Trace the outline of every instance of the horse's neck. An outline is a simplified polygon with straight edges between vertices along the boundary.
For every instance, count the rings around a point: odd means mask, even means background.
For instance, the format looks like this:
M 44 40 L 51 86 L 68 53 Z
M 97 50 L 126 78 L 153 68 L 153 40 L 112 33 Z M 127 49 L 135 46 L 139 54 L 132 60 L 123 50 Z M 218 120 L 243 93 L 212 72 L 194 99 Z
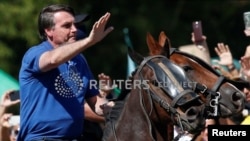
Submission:
M 165 121 L 163 123 L 162 119 L 152 119 L 157 117 L 154 107 L 150 102 L 152 102 L 151 96 L 147 90 L 143 90 L 139 88 L 135 88 L 137 89 L 132 89 L 123 102 L 122 106 L 116 105 L 112 110 L 110 114 L 111 118 L 106 124 L 106 128 L 104 131 L 104 137 L 105 135 L 104 141 L 135 141 L 139 140 L 148 141 L 155 141 L 155 140 L 159 141 L 172 140 L 173 138 L 173 125 Z M 119 114 L 117 118 L 117 116 L 117 110 Z M 121 104 L 120 102 L 116 104 Z M 157 108 L 159 108 L 158 104 Z
M 155 112 L 150 110 L 151 109 L 153 105 L 149 104 L 152 99 L 147 96 L 142 94 L 142 90 L 136 89 L 138 90 L 131 91 L 131 92 L 127 98 L 127 100 L 125 104 L 119 119 L 116 124 L 116 126 L 117 130 L 121 129 L 123 129 L 118 132 L 125 132 L 122 134 L 129 135 L 131 134 L 128 132 L 134 132 L 134 136 L 130 138 L 136 138 L 136 140 L 145 140 L 150 139 L 150 141 L 155 140 L 159 141 L 168 139 L 172 140 L 173 138 L 173 126 L 171 122 L 172 121 L 167 122 L 163 124 L 159 122 L 155 123 L 151 119 L 158 116 L 153 114 L 155 114 Z M 140 134 L 136 133 L 140 132 Z
M 174 126 L 172 121 L 171 120 L 167 120 L 163 121 L 160 119 L 156 119 L 155 121 L 157 122 L 152 121 L 151 123 L 152 127 L 152 132 L 154 137 L 157 141 L 161 140 L 165 140 L 167 139 L 168 141 L 172 141 L 174 136 L 173 130 L 174 132 Z
M 150 121 L 148 114 L 145 108 L 145 106 L 141 97 L 142 95 L 140 90 L 132 90 L 128 96 L 125 104 L 121 114 L 119 120 L 116 125 L 118 130 L 119 126 L 123 128 L 122 130 L 126 127 L 129 129 L 136 129 L 134 132 L 134 134 L 140 130 L 139 132 L 143 132 L 142 131 L 148 134 L 149 133 L 151 128 Z M 128 130 L 128 132 L 132 132 L 130 131 Z M 125 132 L 127 132 L 126 129 Z

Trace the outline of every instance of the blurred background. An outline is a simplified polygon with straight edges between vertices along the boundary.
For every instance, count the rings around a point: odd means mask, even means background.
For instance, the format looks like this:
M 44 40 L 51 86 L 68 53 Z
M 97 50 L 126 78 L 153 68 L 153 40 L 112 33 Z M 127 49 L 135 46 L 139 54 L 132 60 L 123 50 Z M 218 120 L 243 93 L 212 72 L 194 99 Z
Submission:
M 115 30 L 99 43 L 83 52 L 86 57 L 91 68 L 96 78 L 99 73 L 103 72 L 109 75 L 114 79 L 125 79 L 127 76 L 127 45 L 124 39 L 124 29 L 129 29 L 129 37 L 135 50 L 143 55 L 148 55 L 148 49 L 146 45 L 146 35 L 149 31 L 156 39 L 161 31 L 165 31 L 171 42 L 173 47 L 177 47 L 191 43 L 192 22 L 198 20 L 202 21 L 203 32 L 207 37 L 207 41 L 210 51 L 211 57 L 216 56 L 214 49 L 218 42 L 223 42 L 229 45 L 235 59 L 239 59 L 244 54 L 246 46 L 250 43 L 250 38 L 245 36 L 244 29 L 243 13 L 250 10 L 250 1 L 246 0 L 219 0 L 215 1 L 205 0 L 134 0 L 38 0 L 1 0 L 0 5 L 0 69 L 8 74 L 17 80 L 22 57 L 28 48 L 40 42 L 37 32 L 37 16 L 42 7 L 51 4 L 58 3 L 69 4 L 74 8 L 77 14 L 83 13 L 87 13 L 91 16 L 90 20 L 85 23 L 88 31 L 91 29 L 93 23 L 101 16 L 108 11 L 112 13 L 109 25 L 115 26 Z M 3 79 L 0 79 L 1 84 L 5 83 Z

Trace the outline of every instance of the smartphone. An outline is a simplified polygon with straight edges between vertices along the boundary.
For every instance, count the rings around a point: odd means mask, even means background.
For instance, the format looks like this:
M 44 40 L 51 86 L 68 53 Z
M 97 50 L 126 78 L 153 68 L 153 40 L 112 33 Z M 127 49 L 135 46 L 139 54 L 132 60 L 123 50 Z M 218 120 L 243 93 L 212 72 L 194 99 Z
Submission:
M 195 42 L 198 42 L 203 40 L 202 36 L 203 36 L 202 28 L 202 24 L 201 21 L 194 21 L 192 24 L 193 29 L 194 37 Z
M 245 27 L 245 29 L 250 29 L 250 11 L 246 12 L 244 12 L 243 16 Z
M 9 120 L 9 124 L 12 126 L 20 124 L 20 116 L 18 115 L 12 115 Z
M 9 96 L 10 96 L 10 100 L 13 101 L 20 99 L 20 95 L 19 90 L 17 90 L 12 92 L 11 92 Z

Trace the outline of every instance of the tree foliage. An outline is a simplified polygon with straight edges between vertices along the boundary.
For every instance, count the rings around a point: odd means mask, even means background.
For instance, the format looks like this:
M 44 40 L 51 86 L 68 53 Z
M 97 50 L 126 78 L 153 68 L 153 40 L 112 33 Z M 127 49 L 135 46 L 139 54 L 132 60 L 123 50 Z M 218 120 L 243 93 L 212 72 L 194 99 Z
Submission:
M 87 59 L 95 75 L 101 72 L 107 73 L 114 78 L 125 78 L 126 72 L 126 65 L 127 47 L 124 41 L 123 29 L 128 28 L 130 32 L 130 36 L 135 50 L 144 55 L 148 55 L 148 49 L 146 45 L 146 33 L 150 31 L 156 38 L 161 31 L 165 31 L 171 41 L 173 47 L 177 47 L 183 45 L 191 43 L 192 21 L 201 19 L 203 27 L 203 32 L 207 37 L 207 41 L 210 48 L 211 55 L 216 56 L 213 49 L 218 42 L 223 42 L 229 45 L 234 56 L 237 60 L 244 54 L 245 48 L 249 43 L 249 39 L 243 33 L 244 26 L 243 17 L 243 12 L 249 11 L 250 2 L 246 1 L 225 0 L 215 1 L 181 0 L 160 0 L 156 1 L 144 0 L 139 0 L 135 1 L 129 0 L 111 0 L 107 1 L 97 0 L 93 1 L 89 0 L 82 1 L 78 0 L 73 1 L 59 0 L 42 1 L 32 0 L 18 1 L 2 0 L 0 4 L 0 11 L 1 15 L 0 26 L 0 68 L 8 72 L 18 79 L 18 75 L 22 57 L 26 50 L 39 42 L 37 31 L 37 16 L 42 7 L 54 3 L 61 3 L 68 4 L 75 8 L 77 13 L 89 13 L 91 17 L 90 21 L 86 22 L 86 26 L 90 30 L 94 22 L 107 11 L 111 12 L 112 16 L 109 24 L 114 26 L 115 30 L 102 41 L 93 47 L 83 52 Z

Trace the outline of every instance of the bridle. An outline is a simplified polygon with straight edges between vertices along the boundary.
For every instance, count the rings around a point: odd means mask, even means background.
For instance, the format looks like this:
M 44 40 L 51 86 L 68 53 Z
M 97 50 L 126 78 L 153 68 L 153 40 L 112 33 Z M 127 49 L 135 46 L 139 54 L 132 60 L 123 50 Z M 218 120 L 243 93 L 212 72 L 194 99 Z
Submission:
M 195 93 L 191 87 L 186 87 L 175 85 L 179 82 L 190 81 L 185 74 L 184 70 L 180 67 L 171 62 L 169 59 L 164 56 L 160 55 L 151 56 L 145 57 L 137 68 L 132 74 L 132 84 L 135 79 L 139 79 L 141 83 L 141 89 L 138 89 L 139 103 L 141 107 L 142 111 L 146 118 L 150 133 L 151 139 L 155 140 L 152 134 L 152 122 L 149 116 L 153 113 L 153 102 L 159 104 L 170 116 L 173 124 L 177 125 L 182 129 L 182 133 L 178 134 L 181 136 L 187 131 L 192 130 L 200 130 L 197 128 L 193 128 L 191 124 L 188 121 L 186 114 L 181 113 L 180 114 L 176 107 L 184 107 L 194 101 L 198 101 L 200 104 L 204 104 L 200 99 L 199 95 Z M 145 66 L 149 67 L 153 72 L 156 79 L 154 82 L 144 81 L 142 80 L 147 80 L 143 74 L 143 70 Z M 156 85 L 161 82 L 171 82 L 174 84 L 173 87 L 165 87 Z M 112 122 L 111 126 L 114 137 L 116 141 L 118 140 L 116 133 L 115 126 Z M 161 91 L 161 95 L 157 94 L 156 92 L 160 87 Z M 145 98 L 147 97 L 149 104 L 145 106 Z M 203 116 L 204 108 L 198 112 Z M 170 100 L 171 98 L 171 102 L 166 101 L 166 94 Z M 153 59 L 155 59 L 158 58 L 160 62 L 154 62 Z M 150 106 L 150 109 L 146 108 L 146 106 Z M 145 96 L 142 95 L 147 95 Z
M 192 128 L 187 119 L 176 110 L 176 107 L 185 105 L 191 102 L 200 98 L 193 90 L 192 88 L 182 87 L 176 83 L 180 82 L 188 81 L 188 80 L 185 74 L 182 69 L 178 66 L 174 64 L 168 59 L 164 56 L 160 55 L 157 55 L 153 56 L 149 56 L 145 58 L 144 59 L 138 67 L 136 72 L 139 74 L 141 82 L 145 82 L 142 73 L 142 69 L 143 69 L 145 65 L 151 68 L 153 71 L 156 77 L 156 83 L 164 82 L 171 82 L 175 86 L 171 88 L 165 87 L 160 87 L 163 90 L 165 94 L 166 94 L 172 98 L 172 102 L 170 103 L 169 103 L 162 98 L 162 97 L 155 93 L 156 91 L 155 89 L 160 88 L 156 85 L 152 83 L 151 84 L 147 83 L 141 83 L 142 89 L 148 87 L 147 85 L 151 85 L 149 89 L 143 89 L 147 92 L 151 107 L 149 114 L 147 114 L 145 107 L 143 104 L 144 99 L 143 101 L 142 91 L 140 91 L 140 103 L 143 110 L 144 108 L 144 114 L 147 116 L 151 114 L 152 110 L 152 101 L 155 101 L 157 103 L 166 111 L 171 115 L 171 120 L 176 124 L 180 126 L 183 132 L 185 131 L 183 130 L 191 130 Z M 155 58 L 159 58 L 161 61 L 157 63 L 155 63 L 151 60 Z M 150 126 L 150 120 L 148 116 L 148 121 Z M 168 77 L 163 77 L 163 76 L 167 76 Z M 177 121 L 175 119 L 176 117 Z
M 210 109 L 208 114 L 207 112 L 207 116 L 212 117 L 216 117 L 218 116 L 219 100 L 221 94 L 220 94 L 219 90 L 222 84 L 225 82 L 226 78 L 222 75 L 219 74 L 207 64 L 196 57 L 186 53 L 179 51 L 175 48 L 170 48 L 170 57 L 175 51 L 175 53 L 183 55 L 192 59 L 196 61 L 203 66 L 204 66 L 213 73 L 217 75 L 218 75 L 219 79 L 216 82 L 211 90 L 204 84 L 196 83 L 195 88 L 194 86 L 194 91 L 198 93 L 200 93 L 205 97 L 207 102 L 206 103 L 206 107 L 212 109 L 213 109 L 211 113 Z

